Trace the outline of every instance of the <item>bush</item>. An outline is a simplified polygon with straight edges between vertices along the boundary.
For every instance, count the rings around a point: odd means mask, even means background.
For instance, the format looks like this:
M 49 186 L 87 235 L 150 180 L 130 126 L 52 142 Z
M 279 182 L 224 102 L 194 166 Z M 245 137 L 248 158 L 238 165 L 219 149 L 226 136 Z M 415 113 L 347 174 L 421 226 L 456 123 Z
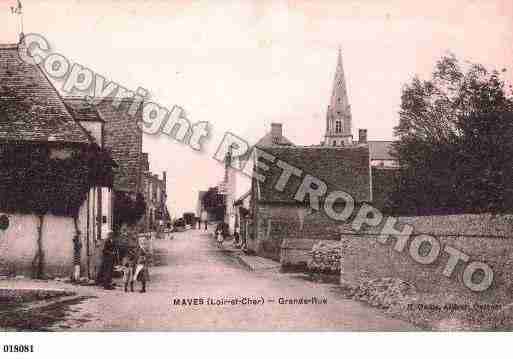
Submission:
M 343 245 L 341 241 L 320 241 L 314 245 L 310 253 L 311 257 L 307 265 L 309 271 L 318 273 L 335 274 L 340 274 L 342 249 Z

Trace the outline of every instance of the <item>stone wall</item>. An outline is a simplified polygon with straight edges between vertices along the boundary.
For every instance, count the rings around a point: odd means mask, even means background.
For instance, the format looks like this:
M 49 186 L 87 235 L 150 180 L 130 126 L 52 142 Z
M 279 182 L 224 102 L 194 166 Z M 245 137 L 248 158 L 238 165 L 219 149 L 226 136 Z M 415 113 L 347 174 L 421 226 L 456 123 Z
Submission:
M 441 255 L 431 264 L 420 264 L 414 261 L 410 255 L 408 249 L 411 242 L 411 237 L 402 253 L 394 249 L 396 239 L 391 236 L 384 245 L 377 241 L 379 231 L 375 229 L 367 230 L 362 234 L 343 234 L 341 240 L 347 242 L 341 260 L 341 284 L 355 287 L 362 283 L 382 278 L 398 278 L 414 285 L 420 293 L 438 294 L 454 298 L 466 298 L 473 301 L 494 302 L 510 302 L 513 295 L 513 216 L 495 216 L 487 215 L 457 215 L 447 216 L 401 217 L 395 227 L 400 229 L 403 224 L 411 224 L 414 229 L 414 234 L 425 233 L 435 236 L 439 240 L 442 247 Z M 471 261 L 479 261 L 487 263 L 494 270 L 494 280 L 490 288 L 481 292 L 473 292 L 463 284 L 462 274 L 466 264 L 459 263 L 449 279 L 442 274 L 450 255 L 442 251 L 446 246 L 450 246 L 468 255 Z
M 128 112 L 131 102 L 129 101 L 122 101 L 118 108 L 113 107 L 112 103 L 112 99 L 108 98 L 96 106 L 101 118 L 105 121 L 104 130 L 104 137 L 105 147 L 110 150 L 113 158 L 119 167 L 115 170 L 113 190 L 122 191 L 137 192 L 142 190 L 142 173 L 143 166 L 142 143 L 142 132 L 137 123 L 142 118 L 140 113 L 133 117 L 129 116 Z
M 308 239 L 312 240 L 331 239 L 337 240 L 343 224 L 330 218 L 322 211 L 315 211 L 302 206 L 290 204 L 257 204 L 257 210 L 256 232 L 252 243 L 248 243 L 249 247 L 255 251 L 258 255 L 280 261 L 280 251 L 283 240 L 288 239 L 289 247 L 293 244 L 293 239 Z
M 287 269 L 296 270 L 306 270 L 309 262 L 311 258 L 311 251 L 314 246 L 320 239 L 298 238 L 285 238 L 282 242 L 280 256 L 280 261 L 282 269 L 287 270 Z

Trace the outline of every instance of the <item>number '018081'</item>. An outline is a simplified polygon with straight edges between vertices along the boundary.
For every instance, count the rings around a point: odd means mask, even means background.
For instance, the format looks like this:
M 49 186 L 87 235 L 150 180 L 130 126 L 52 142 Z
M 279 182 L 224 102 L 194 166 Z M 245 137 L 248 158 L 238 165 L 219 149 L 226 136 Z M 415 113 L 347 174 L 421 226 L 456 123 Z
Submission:
M 33 353 L 34 351 L 34 346 L 32 345 L 21 344 L 19 345 L 3 345 L 3 352 L 18 353 Z

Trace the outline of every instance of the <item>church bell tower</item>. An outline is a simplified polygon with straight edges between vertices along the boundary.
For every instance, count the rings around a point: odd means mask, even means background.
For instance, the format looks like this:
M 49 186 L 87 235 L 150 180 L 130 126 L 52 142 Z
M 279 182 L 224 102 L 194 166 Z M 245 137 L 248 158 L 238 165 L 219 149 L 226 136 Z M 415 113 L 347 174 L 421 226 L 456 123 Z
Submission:
M 341 50 L 339 49 L 336 69 L 333 87 L 330 102 L 327 109 L 326 122 L 326 129 L 324 141 L 324 146 L 342 146 L 352 144 L 351 122 L 352 116 L 347 93 L 345 77 L 343 67 Z

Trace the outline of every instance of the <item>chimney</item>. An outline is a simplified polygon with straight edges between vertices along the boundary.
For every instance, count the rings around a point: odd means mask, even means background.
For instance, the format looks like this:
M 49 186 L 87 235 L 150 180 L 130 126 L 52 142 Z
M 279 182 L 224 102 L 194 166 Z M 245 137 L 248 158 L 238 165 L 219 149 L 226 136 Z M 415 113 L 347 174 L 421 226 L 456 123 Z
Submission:
M 273 138 L 281 138 L 282 136 L 282 124 L 280 123 L 272 123 L 271 126 L 271 134 Z
M 362 144 L 366 144 L 367 142 L 367 129 L 359 129 L 359 136 L 358 143 Z

